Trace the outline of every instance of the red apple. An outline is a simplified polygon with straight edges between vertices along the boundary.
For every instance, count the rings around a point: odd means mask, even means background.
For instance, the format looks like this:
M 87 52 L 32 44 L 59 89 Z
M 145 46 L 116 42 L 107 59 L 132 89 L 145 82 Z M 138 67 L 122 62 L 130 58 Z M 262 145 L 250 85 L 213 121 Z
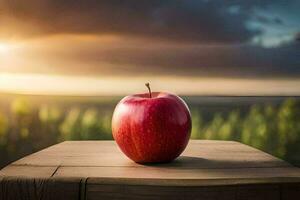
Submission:
M 190 112 L 185 102 L 179 97 L 173 94 L 162 92 L 151 92 L 149 84 L 145 84 L 149 88 L 149 93 L 132 95 L 124 97 L 115 108 L 112 120 L 112 132 L 115 140 L 120 148 L 129 158 L 138 163 L 168 162 L 173 160 L 181 154 L 187 145 L 190 137 L 191 127 L 191 117 Z

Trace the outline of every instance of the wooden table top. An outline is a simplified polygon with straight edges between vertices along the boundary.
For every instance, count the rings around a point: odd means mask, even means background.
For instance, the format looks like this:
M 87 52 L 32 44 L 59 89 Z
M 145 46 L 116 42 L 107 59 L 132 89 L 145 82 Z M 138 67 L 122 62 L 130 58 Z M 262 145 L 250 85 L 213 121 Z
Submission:
M 50 147 L 21 159 L 7 166 L 0 171 L 0 177 L 2 192 L 6 192 L 7 182 L 11 184 L 16 181 L 19 182 L 25 181 L 27 185 L 34 180 L 50 181 L 54 186 L 56 181 L 63 184 L 67 183 L 71 187 L 72 183 L 76 185 L 75 191 L 80 190 L 76 195 L 86 196 L 87 192 L 100 192 L 105 193 L 97 186 L 112 185 L 116 185 L 120 186 L 124 185 L 140 187 L 150 186 L 157 187 L 155 186 L 182 187 L 210 187 L 264 184 L 296 184 L 300 183 L 300 169 L 292 166 L 281 160 L 261 151 L 246 145 L 237 142 L 227 141 L 191 140 L 188 146 L 182 155 L 173 162 L 165 164 L 159 164 L 143 165 L 135 163 L 127 158 L 118 148 L 114 141 L 68 141 Z

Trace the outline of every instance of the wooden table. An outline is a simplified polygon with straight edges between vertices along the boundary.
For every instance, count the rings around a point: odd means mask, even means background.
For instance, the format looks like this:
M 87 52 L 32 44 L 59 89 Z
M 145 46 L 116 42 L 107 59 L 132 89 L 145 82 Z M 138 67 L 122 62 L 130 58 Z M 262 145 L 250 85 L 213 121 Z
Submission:
M 211 200 L 220 199 L 224 200 L 229 199 L 240 200 L 244 199 L 285 200 L 300 199 L 300 169 L 261 151 L 237 142 L 225 141 L 191 140 L 185 152 L 174 162 L 167 164 L 139 165 L 129 160 L 121 153 L 114 141 L 68 141 L 50 147 L 19 160 L 11 164 L 0 171 L 0 199 L 18 200 L 27 199 L 77 199 L 143 199 L 200 199 Z

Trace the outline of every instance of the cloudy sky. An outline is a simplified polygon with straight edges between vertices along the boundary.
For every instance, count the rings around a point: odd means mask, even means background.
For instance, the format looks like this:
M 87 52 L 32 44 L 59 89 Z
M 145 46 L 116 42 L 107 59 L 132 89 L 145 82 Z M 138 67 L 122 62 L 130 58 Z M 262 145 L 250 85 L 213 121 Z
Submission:
M 33 0 L 29 1 L 13 0 L 0 0 L 0 70 L 2 74 L 0 82 L 0 88 L 14 87 L 21 76 L 41 81 L 40 77 L 64 79 L 64 77 L 80 77 L 104 80 L 111 79 L 106 83 L 114 83 L 118 80 L 129 82 L 137 79 L 143 81 L 152 79 L 162 85 L 164 80 L 181 81 L 180 86 L 184 83 L 205 80 L 216 80 L 222 85 L 221 81 L 269 80 L 292 81 L 293 92 L 299 93 L 300 63 L 300 1 L 294 0 L 254 0 L 248 1 L 173 0 L 87 0 L 83 1 L 75 0 Z M 202 93 L 194 90 L 190 93 Z M 174 88 L 176 92 L 179 87 Z

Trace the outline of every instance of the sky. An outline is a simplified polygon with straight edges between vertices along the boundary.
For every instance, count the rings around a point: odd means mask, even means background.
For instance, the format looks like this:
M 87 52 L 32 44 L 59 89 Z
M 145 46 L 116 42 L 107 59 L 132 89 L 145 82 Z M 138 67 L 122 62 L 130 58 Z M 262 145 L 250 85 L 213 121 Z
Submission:
M 144 82 L 152 82 L 156 90 L 168 90 L 182 94 L 267 94 L 274 95 L 289 94 L 300 95 L 300 0 L 253 0 L 249 1 L 201 0 L 84 0 L 33 0 L 29 1 L 13 0 L 0 0 L 0 90 L 8 92 L 100 95 L 105 94 L 125 94 L 141 91 Z

